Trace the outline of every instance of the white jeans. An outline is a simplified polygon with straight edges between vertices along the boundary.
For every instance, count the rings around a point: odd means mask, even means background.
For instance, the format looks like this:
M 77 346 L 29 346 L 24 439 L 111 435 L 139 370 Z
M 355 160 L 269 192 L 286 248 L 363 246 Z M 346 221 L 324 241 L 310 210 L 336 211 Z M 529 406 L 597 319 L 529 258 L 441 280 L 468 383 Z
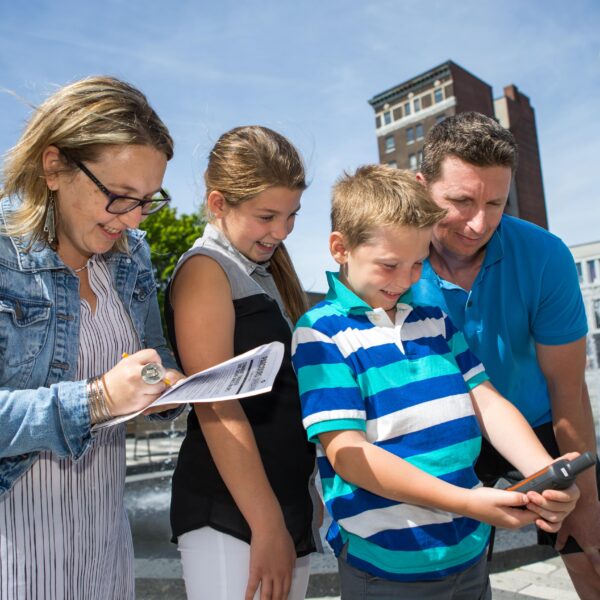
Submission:
M 204 527 L 184 534 L 178 537 L 178 546 L 181 556 L 186 592 L 188 600 L 244 600 L 249 575 L 250 547 L 247 543 L 208 527 Z M 310 571 L 310 556 L 297 559 L 288 600 L 304 600 L 307 588 Z M 254 597 L 256 600 L 260 599 L 260 586 Z

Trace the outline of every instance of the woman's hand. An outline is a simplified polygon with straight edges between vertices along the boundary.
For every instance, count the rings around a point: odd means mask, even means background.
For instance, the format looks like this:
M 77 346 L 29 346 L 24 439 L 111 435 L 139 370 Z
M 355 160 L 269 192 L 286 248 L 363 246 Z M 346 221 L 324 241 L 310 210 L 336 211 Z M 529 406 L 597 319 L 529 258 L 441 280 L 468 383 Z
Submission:
M 163 381 L 153 384 L 148 384 L 143 381 L 141 375 L 143 367 L 150 362 L 161 364 L 160 355 L 153 349 L 145 349 L 124 358 L 104 375 L 104 384 L 107 391 L 106 398 L 107 407 L 113 416 L 126 415 L 143 409 L 153 402 L 158 396 L 164 392 L 167 386 Z M 166 377 L 172 382 L 171 377 L 176 377 L 178 372 L 169 370 Z M 160 406 L 160 410 L 166 409 Z
M 260 600 L 287 600 L 291 584 L 293 571 L 296 559 L 296 555 L 293 542 L 285 525 L 282 521 L 278 526 L 268 526 L 252 531 L 252 536 L 250 550 L 250 563 L 248 583 L 244 600 L 252 600 L 260 584 Z
M 185 379 L 185 375 L 178 371 L 173 369 L 167 369 L 165 372 L 165 376 L 164 380 L 168 388 L 175 384 L 178 380 Z M 141 414 L 146 415 L 163 412 L 177 408 L 181 406 L 181 404 L 174 403 L 176 404 L 162 404 L 159 406 L 154 406 L 147 409 Z

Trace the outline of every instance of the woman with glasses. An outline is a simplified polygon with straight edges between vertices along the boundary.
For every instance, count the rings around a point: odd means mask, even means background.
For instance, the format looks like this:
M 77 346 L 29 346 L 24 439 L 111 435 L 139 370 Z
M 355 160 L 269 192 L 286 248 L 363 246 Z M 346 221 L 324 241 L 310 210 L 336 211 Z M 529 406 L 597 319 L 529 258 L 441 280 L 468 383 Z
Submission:
M 139 90 L 112 77 L 91 77 L 61 88 L 36 109 L 22 136 L 6 157 L 0 200 L 0 520 L 0 599 L 78 598 L 127 599 L 135 597 L 132 541 L 123 501 L 125 474 L 125 425 L 94 429 L 97 423 L 145 408 L 165 389 L 164 381 L 151 385 L 142 381 L 141 370 L 147 362 L 176 366 L 162 334 L 148 247 L 137 228 L 143 219 L 170 201 L 161 186 L 167 162 L 173 156 L 173 143 L 167 129 Z M 181 377 L 176 371 L 166 371 L 171 382 Z

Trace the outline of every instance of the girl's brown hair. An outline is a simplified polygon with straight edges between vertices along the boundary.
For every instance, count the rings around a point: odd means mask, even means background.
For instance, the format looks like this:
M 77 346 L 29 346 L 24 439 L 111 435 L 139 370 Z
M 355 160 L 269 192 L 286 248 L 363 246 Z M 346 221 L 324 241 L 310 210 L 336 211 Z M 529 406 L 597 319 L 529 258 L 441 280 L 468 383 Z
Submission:
M 255 197 L 268 188 L 279 186 L 292 190 L 306 190 L 305 171 L 302 160 L 297 150 L 285 137 L 270 129 L 259 126 L 246 126 L 235 128 L 223 134 L 218 140 L 209 155 L 208 166 L 204 175 L 207 197 L 213 191 L 219 191 L 230 206 L 236 206 Z M 269 268 L 290 317 L 294 322 L 308 309 L 306 298 L 288 252 L 282 242 L 276 249 L 271 259 Z
M 166 127 L 149 104 L 144 94 L 130 84 L 109 76 L 93 76 L 75 82 L 61 88 L 36 108 L 17 144 L 8 152 L 3 169 L 3 186 L 0 192 L 0 198 L 7 197 L 19 198 L 21 202 L 18 208 L 8 216 L 4 232 L 15 236 L 30 235 L 30 246 L 37 241 L 46 242 L 43 230 L 43 226 L 48 204 L 48 192 L 42 165 L 42 155 L 47 146 L 54 145 L 66 153 L 71 161 L 94 162 L 106 146 L 138 144 L 150 146 L 165 154 L 168 161 L 173 157 L 173 141 Z M 127 249 L 125 237 L 116 243 L 116 249 L 123 251 Z M 74 168 L 71 163 L 67 168 Z

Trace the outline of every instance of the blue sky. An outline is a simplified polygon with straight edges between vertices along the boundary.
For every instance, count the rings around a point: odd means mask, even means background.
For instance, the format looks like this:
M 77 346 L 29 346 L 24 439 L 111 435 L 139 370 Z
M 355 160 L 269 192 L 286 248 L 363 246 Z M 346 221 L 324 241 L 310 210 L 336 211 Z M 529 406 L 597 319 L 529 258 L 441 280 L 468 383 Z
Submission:
M 304 286 L 317 291 L 325 290 L 324 270 L 335 267 L 327 251 L 329 188 L 342 171 L 378 160 L 373 115 L 368 98 L 450 58 L 494 87 L 494 97 L 510 82 L 530 97 L 536 113 L 550 228 L 570 245 L 600 239 L 600 196 L 596 177 L 600 158 L 600 4 L 593 0 L 559 1 L 475 1 L 327 0 L 242 2 L 107 0 L 100 2 L 27 0 L 22 2 L 0 2 L 0 87 L 14 93 L 0 92 L 0 152 L 5 152 L 15 142 L 30 112 L 26 102 L 36 104 L 60 85 L 90 74 L 108 73 L 129 80 L 145 92 L 176 140 L 176 153 L 164 179 L 180 212 L 197 211 L 203 196 L 202 174 L 210 147 L 223 131 L 241 124 L 263 124 L 285 133 L 304 154 L 312 186 L 303 195 L 302 209 L 288 244 Z

